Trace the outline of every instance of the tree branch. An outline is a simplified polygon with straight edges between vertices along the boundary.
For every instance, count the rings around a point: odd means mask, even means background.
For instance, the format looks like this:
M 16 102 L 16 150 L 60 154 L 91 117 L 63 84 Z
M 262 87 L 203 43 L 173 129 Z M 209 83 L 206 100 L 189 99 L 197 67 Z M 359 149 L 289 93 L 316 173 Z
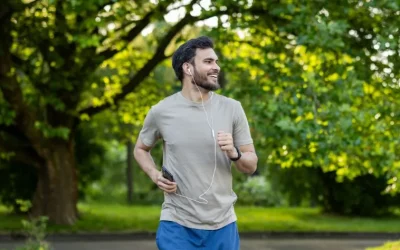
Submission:
M 165 50 L 175 35 L 186 25 L 194 21 L 196 17 L 193 17 L 188 14 L 170 29 L 170 30 L 164 37 L 160 42 L 152 58 L 132 77 L 128 84 L 124 86 L 121 93 L 115 96 L 113 100 L 116 104 L 128 94 L 134 90 L 141 82 L 141 81 L 147 77 L 150 73 L 159 63 L 167 58 L 164 53 Z M 91 116 L 101 111 L 110 107 L 112 105 L 109 103 L 104 104 L 104 105 L 96 107 L 90 107 L 81 111 L 81 114 L 85 113 Z
M 124 41 L 129 42 L 135 39 L 151 22 L 151 18 L 157 14 L 160 13 L 164 13 L 166 10 L 168 6 L 172 1 L 167 1 L 161 3 L 157 5 L 157 7 L 146 14 L 141 20 L 136 22 L 137 23 L 134 28 L 133 28 L 125 35 L 119 38 L 119 39 Z M 103 58 L 103 61 L 111 58 L 120 51 L 121 51 L 121 49 L 119 50 L 110 48 L 106 50 L 99 53 L 100 58 Z M 134 22 L 130 22 L 122 26 L 126 27 Z M 192 0 L 193 3 L 196 0 Z
M 35 109 L 25 104 L 23 98 L 21 89 L 18 83 L 15 75 L 9 75 L 12 63 L 11 56 L 8 45 L 0 47 L 1 54 L 0 52 L 0 88 L 6 101 L 10 104 L 12 108 L 16 113 L 16 125 L 19 130 L 23 131 L 25 135 L 29 135 L 31 139 L 36 138 L 40 138 L 39 131 L 36 130 L 33 125 L 35 121 L 36 113 Z M 0 33 L 4 39 L 10 38 L 10 34 L 2 34 Z
M 6 147 L 6 146 L 9 141 L 7 140 L 3 140 L 1 136 L 0 137 L 0 151 L 7 152 L 11 152 L 15 154 L 14 156 L 11 156 L 11 160 L 16 162 L 20 162 L 29 165 L 33 166 L 38 169 L 44 166 L 45 164 L 44 160 L 31 148 L 27 149 Z
M 33 6 L 38 2 L 41 0 L 35 0 L 25 4 L 21 1 L 5 0 L 6 1 L 2 0 L 0 4 L 0 20 L 3 21 L 3 19 L 5 16 L 9 16 L 10 13 L 22 11 L 25 8 L 29 8 Z
M 35 0 L 28 3 L 24 4 L 21 5 L 22 8 L 19 10 L 22 10 L 24 8 L 30 8 L 39 2 L 41 1 L 39 0 Z
M 122 88 L 122 92 L 116 95 L 113 99 L 113 103 L 118 104 L 118 102 L 135 89 L 151 72 L 159 63 L 167 58 L 164 53 L 166 49 L 170 42 L 178 32 L 182 30 L 185 25 L 209 18 L 216 15 L 226 14 L 226 11 L 219 11 L 217 12 L 212 12 L 207 15 L 196 17 L 191 16 L 190 13 L 187 13 L 184 18 L 174 25 L 170 30 L 164 37 L 160 42 L 152 58 L 132 77 L 128 84 L 127 84 Z M 112 103 L 107 103 L 97 107 L 90 107 L 80 111 L 80 114 L 88 114 L 90 117 L 110 107 Z M 193 4 L 197 1 L 193 0 L 192 3 Z
M 16 154 L 12 158 L 13 161 L 21 162 L 26 164 L 35 166 L 35 167 L 39 168 L 43 166 L 45 162 L 44 161 L 31 146 L 32 144 L 30 143 L 28 138 L 23 135 L 19 129 L 15 126 L 6 126 L 2 124 L 0 126 L 0 151 L 7 152 L 12 152 Z
M 121 39 L 128 42 L 131 41 L 138 36 L 145 27 L 149 24 L 151 20 L 151 16 L 156 12 L 153 10 L 148 13 L 138 22 L 137 23 L 134 28 L 131 29 L 126 35 L 121 37 L 120 39 Z M 113 57 L 116 53 L 117 54 L 120 50 L 110 48 L 98 54 L 102 59 L 102 60 L 106 60 Z
M 231 14 L 236 11 L 232 9 L 228 9 L 224 11 L 219 10 L 214 12 L 212 11 L 198 17 L 194 17 L 190 15 L 188 10 L 184 18 L 174 25 L 159 43 L 157 48 L 152 58 L 130 79 L 129 83 L 122 88 L 122 92 L 113 97 L 113 102 L 114 104 L 118 104 L 118 102 L 135 89 L 151 72 L 158 64 L 167 58 L 164 53 L 166 48 L 174 37 L 183 29 L 183 27 L 194 22 L 204 20 L 214 16 L 218 16 L 226 14 Z M 102 105 L 97 107 L 91 107 L 81 110 L 79 114 L 88 114 L 90 117 L 108 108 L 113 104 L 110 103 L 106 103 Z M 255 10 L 249 9 L 247 14 L 251 14 L 252 10 L 253 11 L 260 14 L 260 10 Z M 192 0 L 191 4 L 195 4 L 196 0 Z M 110 53 L 109 51 L 104 53 Z M 145 17 L 143 20 L 147 19 Z M 136 34 L 137 36 L 140 32 Z

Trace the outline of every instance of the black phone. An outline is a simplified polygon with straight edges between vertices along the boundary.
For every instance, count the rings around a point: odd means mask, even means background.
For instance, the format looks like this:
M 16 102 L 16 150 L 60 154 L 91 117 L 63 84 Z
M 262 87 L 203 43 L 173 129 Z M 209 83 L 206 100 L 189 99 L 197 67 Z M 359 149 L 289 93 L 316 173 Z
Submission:
M 162 167 L 162 176 L 172 182 L 174 181 L 173 175 L 163 166 Z

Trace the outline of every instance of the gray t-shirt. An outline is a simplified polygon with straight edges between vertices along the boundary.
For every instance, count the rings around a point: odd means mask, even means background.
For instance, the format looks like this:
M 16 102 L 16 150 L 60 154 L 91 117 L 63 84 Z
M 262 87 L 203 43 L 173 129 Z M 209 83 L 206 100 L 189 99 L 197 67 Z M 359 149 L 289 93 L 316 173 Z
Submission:
M 218 131 L 224 131 L 232 134 L 235 146 L 239 146 L 253 143 L 250 133 L 246 116 L 240 102 L 214 93 L 204 104 L 192 102 L 179 92 L 166 98 L 151 108 L 145 119 L 143 127 L 140 133 L 140 139 L 146 146 L 151 146 L 159 139 L 163 139 L 163 164 L 173 176 L 177 186 L 176 194 L 165 193 L 160 220 L 173 221 L 184 226 L 197 229 L 215 230 L 237 220 L 233 205 L 238 199 L 232 188 L 231 162 L 226 153 L 222 151 L 216 141 Z M 215 132 L 215 140 L 212 134 L 211 126 Z

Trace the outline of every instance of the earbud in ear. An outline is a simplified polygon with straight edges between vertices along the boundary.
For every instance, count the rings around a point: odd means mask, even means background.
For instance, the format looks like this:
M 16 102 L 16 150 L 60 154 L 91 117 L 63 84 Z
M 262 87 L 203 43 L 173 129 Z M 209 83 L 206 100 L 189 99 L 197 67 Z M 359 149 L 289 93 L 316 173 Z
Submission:
M 191 76 L 192 74 L 190 69 L 189 68 L 188 70 L 190 74 Z

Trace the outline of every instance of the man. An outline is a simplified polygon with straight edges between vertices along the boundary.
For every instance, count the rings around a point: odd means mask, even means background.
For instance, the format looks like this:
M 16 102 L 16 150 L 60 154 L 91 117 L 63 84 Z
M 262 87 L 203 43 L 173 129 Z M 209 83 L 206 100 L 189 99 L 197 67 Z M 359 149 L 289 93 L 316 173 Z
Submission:
M 159 225 L 156 236 L 157 247 L 161 250 L 178 250 L 205 249 L 232 250 L 239 249 L 239 237 L 236 222 L 237 218 L 233 207 L 237 198 L 232 189 L 232 182 L 231 163 L 234 162 L 237 169 L 243 173 L 250 174 L 254 173 L 257 167 L 257 158 L 250 133 L 247 119 L 240 102 L 217 94 L 212 91 L 219 89 L 218 76 L 220 69 L 217 56 L 213 48 L 213 42 L 207 37 L 202 36 L 188 41 L 179 47 L 173 56 L 172 62 L 176 75 L 182 84 L 182 90 L 166 98 L 151 108 L 145 119 L 143 127 L 138 137 L 134 152 L 135 158 L 141 167 L 158 187 L 164 191 L 164 201 L 162 208 Z M 163 174 L 156 166 L 150 154 L 151 149 L 158 139 L 163 139 L 163 167 L 167 173 Z

